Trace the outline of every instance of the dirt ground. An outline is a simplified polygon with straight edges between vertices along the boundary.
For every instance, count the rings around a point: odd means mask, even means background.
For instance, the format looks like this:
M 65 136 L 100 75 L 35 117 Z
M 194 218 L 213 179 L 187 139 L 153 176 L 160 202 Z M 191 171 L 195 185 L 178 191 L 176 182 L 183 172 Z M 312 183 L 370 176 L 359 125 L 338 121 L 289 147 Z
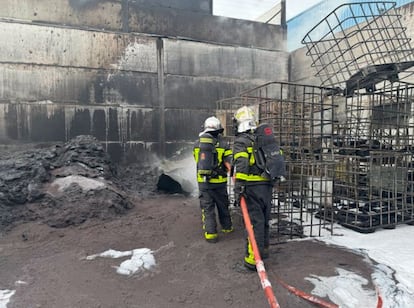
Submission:
M 236 229 L 233 233 L 221 235 L 217 244 L 211 244 L 203 240 L 198 199 L 181 195 L 160 195 L 147 198 L 135 198 L 135 205 L 127 214 L 108 220 L 91 219 L 82 224 L 58 229 L 37 221 L 21 224 L 6 232 L 0 233 L 0 289 L 17 290 L 6 307 L 10 308 L 47 307 L 53 308 L 92 307 L 98 308 L 121 307 L 159 308 L 164 307 L 243 307 L 269 307 L 257 273 L 240 273 L 234 266 L 241 261 L 243 255 L 244 229 L 239 214 L 233 214 Z M 289 242 L 271 246 L 270 257 L 265 264 L 276 298 L 282 308 L 303 308 L 315 306 L 293 295 L 276 282 L 276 277 L 306 292 L 311 292 L 314 286 L 304 278 L 314 275 L 323 276 L 335 276 L 335 268 L 340 267 L 356 273 L 371 281 L 372 268 L 361 257 L 349 251 L 327 246 L 315 240 Z M 145 247 L 153 250 L 156 262 L 155 268 L 149 272 L 141 272 L 128 276 L 118 274 L 115 268 L 124 259 L 99 258 L 86 261 L 86 256 L 103 252 L 109 249 L 124 251 Z M 371 283 L 367 288 L 374 289 Z
M 6 308 L 135 308 L 182 308 L 269 307 L 258 276 L 256 272 L 240 272 L 237 265 L 242 263 L 245 237 L 244 225 L 239 211 L 233 211 L 234 233 L 220 235 L 218 243 L 212 244 L 204 241 L 198 198 L 184 194 L 168 194 L 158 191 L 160 171 L 156 162 L 146 167 L 141 165 L 114 168 L 99 142 L 91 136 L 78 136 L 66 144 L 50 147 L 27 149 L 20 153 L 13 147 L 0 148 L 0 290 L 15 290 Z M 278 278 L 310 294 L 315 285 L 305 279 L 314 276 L 337 276 L 336 268 L 341 268 L 355 273 L 370 281 L 366 289 L 374 290 L 371 280 L 372 266 L 360 256 L 340 248 L 328 246 L 315 240 L 306 240 L 270 245 L 270 257 L 265 263 L 267 273 L 281 308 L 304 308 L 315 306 L 292 294 L 278 283 Z M 153 251 L 155 266 L 148 271 L 140 271 L 128 276 L 117 273 L 116 268 L 131 257 L 86 259 L 90 256 L 111 250 L 124 252 L 145 248 Z

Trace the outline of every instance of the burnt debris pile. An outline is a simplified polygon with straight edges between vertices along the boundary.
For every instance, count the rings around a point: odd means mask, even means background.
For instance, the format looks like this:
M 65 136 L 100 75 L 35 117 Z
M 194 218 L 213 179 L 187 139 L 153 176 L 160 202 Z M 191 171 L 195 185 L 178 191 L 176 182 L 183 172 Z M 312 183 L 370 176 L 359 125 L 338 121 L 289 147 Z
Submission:
M 48 148 L 38 148 L 22 151 L 2 153 L 0 161 L 0 230 L 9 228 L 21 222 L 34 221 L 39 221 L 54 227 L 63 227 L 80 224 L 91 218 L 107 219 L 127 212 L 133 205 L 117 176 L 117 168 L 110 160 L 103 147 L 96 138 L 89 136 L 78 136 L 67 143 Z

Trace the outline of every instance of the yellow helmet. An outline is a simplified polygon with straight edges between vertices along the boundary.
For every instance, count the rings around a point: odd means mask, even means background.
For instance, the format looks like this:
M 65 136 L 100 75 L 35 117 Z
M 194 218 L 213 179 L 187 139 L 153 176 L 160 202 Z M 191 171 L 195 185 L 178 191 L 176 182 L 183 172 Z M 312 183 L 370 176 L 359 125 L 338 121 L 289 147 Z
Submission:
M 250 107 L 246 106 L 244 106 L 240 108 L 235 112 L 234 117 L 237 122 L 237 132 L 239 133 L 251 130 L 256 128 L 257 126 L 256 122 L 256 118 L 254 110 Z

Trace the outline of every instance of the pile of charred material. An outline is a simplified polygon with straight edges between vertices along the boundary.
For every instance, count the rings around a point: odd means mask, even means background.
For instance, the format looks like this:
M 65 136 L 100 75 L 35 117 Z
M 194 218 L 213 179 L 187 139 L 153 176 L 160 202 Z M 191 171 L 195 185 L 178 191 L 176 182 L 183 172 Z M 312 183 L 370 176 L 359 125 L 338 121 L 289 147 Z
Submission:
M 107 219 L 125 213 L 134 206 L 125 190 L 117 179 L 116 166 L 112 164 L 102 145 L 93 136 L 78 136 L 66 144 L 56 145 L 50 148 L 39 148 L 23 151 L 10 151 L 10 153 L 2 153 L 0 161 L 0 231 L 5 230 L 21 222 L 38 221 L 45 223 L 53 227 L 63 227 L 80 224 L 91 218 Z

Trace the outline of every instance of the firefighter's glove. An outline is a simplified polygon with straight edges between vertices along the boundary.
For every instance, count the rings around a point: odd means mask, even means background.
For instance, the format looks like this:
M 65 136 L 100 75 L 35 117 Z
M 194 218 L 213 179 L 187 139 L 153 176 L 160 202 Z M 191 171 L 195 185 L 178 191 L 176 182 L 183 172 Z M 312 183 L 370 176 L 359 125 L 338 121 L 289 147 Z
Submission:
M 235 206 L 240 206 L 240 201 L 241 197 L 245 192 L 245 186 L 240 183 L 237 183 L 237 181 L 234 188 L 235 202 Z
M 213 178 L 217 178 L 218 177 L 218 173 L 217 170 L 212 170 L 210 177 Z
M 227 177 L 228 174 L 226 170 L 220 169 L 219 168 L 218 174 L 223 177 Z

